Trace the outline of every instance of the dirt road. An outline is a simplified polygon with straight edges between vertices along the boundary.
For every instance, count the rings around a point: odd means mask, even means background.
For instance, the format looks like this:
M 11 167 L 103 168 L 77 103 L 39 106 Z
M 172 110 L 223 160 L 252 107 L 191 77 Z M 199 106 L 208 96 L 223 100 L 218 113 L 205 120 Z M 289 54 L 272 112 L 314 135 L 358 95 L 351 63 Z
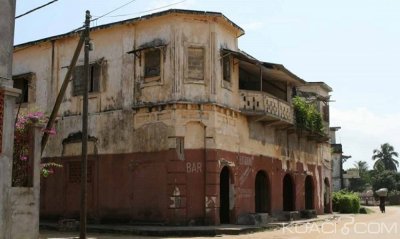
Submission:
M 353 239 L 390 239 L 399 238 L 400 234 L 400 207 L 387 207 L 385 215 L 379 212 L 377 207 L 370 207 L 376 212 L 372 214 L 343 215 L 335 221 L 330 221 L 305 224 L 296 226 L 286 227 L 278 230 L 261 232 L 252 234 L 233 236 L 222 236 L 217 238 L 252 239 L 330 239 L 350 238 Z M 123 236 L 101 234 L 103 235 L 93 234 L 90 238 L 104 239 L 108 238 L 111 239 L 146 238 L 150 239 L 155 237 Z M 65 238 L 77 235 L 67 234 L 62 235 L 59 233 L 43 232 L 41 238 Z M 211 238 L 209 237 L 199 237 L 202 238 Z

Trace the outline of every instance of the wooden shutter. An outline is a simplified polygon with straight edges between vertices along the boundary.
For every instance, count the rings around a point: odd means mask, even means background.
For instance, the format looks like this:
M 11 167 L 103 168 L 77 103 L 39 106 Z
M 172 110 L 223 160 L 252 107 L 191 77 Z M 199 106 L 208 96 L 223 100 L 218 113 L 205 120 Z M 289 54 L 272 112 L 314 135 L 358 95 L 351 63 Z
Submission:
M 84 82 L 83 78 L 84 68 L 83 66 L 76 66 L 74 70 L 73 77 L 73 96 L 83 95 L 84 91 Z
M 92 73 L 90 80 L 91 78 L 91 83 L 90 81 L 92 87 L 89 87 L 91 93 L 92 92 L 99 92 L 100 90 L 101 66 L 101 64 L 97 63 L 96 63 L 92 65 L 92 69 L 91 73 Z
M 203 80 L 204 78 L 204 49 L 202 48 L 189 48 L 188 51 L 188 78 L 192 80 Z

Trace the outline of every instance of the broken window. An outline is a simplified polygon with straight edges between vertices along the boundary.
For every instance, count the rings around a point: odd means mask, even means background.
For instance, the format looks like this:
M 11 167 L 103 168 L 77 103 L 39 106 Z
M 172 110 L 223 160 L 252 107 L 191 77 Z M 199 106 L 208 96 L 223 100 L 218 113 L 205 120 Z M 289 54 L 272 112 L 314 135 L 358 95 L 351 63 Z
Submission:
M 231 80 L 231 58 L 229 56 L 225 56 L 223 59 L 223 80 L 224 80 L 228 82 L 232 81 Z
M 145 51 L 144 56 L 144 77 L 147 78 L 158 77 L 160 76 L 161 68 L 161 50 L 159 49 L 153 49 Z
M 13 87 L 21 90 L 21 95 L 18 100 L 17 98 L 17 103 L 28 103 L 29 95 L 29 80 L 25 78 L 20 78 L 18 79 L 14 79 Z
M 99 92 L 100 90 L 100 85 L 101 67 L 101 63 L 97 63 L 90 64 L 89 69 L 89 73 L 88 92 L 90 93 L 95 92 Z M 74 70 L 73 77 L 73 96 L 83 95 L 84 91 L 84 66 L 82 65 L 80 66 L 76 66 Z
M 32 89 L 34 88 L 32 84 L 34 83 L 33 78 L 34 74 L 32 73 L 25 73 L 27 74 L 16 75 L 18 76 L 13 76 L 13 87 L 17 89 L 21 90 L 21 94 L 19 98 L 17 99 L 17 103 L 26 103 L 33 102 L 34 100 L 34 93 Z
M 202 48 L 196 48 L 190 47 L 192 48 L 188 48 L 188 70 L 187 68 L 188 74 L 188 79 L 191 80 L 204 80 L 204 49 Z

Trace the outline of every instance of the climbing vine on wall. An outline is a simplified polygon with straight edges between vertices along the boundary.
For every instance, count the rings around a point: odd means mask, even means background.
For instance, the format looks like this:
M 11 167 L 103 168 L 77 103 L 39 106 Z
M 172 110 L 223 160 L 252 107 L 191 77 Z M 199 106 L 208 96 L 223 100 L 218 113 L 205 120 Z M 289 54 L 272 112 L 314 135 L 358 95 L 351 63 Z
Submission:
M 14 142 L 13 162 L 12 169 L 12 187 L 28 187 L 32 186 L 33 174 L 33 168 L 32 170 L 33 163 L 31 157 L 32 152 L 30 143 L 31 137 L 30 133 L 31 133 L 30 129 L 36 124 L 43 124 L 48 120 L 42 112 L 35 112 L 24 115 L 21 115 L 18 117 L 15 125 Z M 51 162 L 49 163 L 41 163 L 40 173 L 42 177 L 47 177 L 53 173 L 55 167 L 60 167 L 62 166 L 56 163 Z M 56 133 L 54 129 L 47 131 L 50 135 L 54 135 Z
M 314 133 L 324 134 L 324 129 L 322 121 L 322 116 L 313 104 L 307 103 L 304 99 L 297 96 L 293 98 L 293 102 L 295 113 L 297 127 L 308 130 Z

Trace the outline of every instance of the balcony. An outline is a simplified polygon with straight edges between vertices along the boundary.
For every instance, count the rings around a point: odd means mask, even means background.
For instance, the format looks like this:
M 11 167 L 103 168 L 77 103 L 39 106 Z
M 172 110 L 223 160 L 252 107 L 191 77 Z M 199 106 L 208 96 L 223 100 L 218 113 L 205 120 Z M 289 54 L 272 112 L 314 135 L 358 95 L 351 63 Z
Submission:
M 289 103 L 279 99 L 267 93 L 263 92 L 243 90 L 240 90 L 240 109 L 242 113 L 246 115 L 255 117 L 255 121 L 262 121 L 267 123 L 271 125 L 294 125 L 294 116 L 293 107 Z

